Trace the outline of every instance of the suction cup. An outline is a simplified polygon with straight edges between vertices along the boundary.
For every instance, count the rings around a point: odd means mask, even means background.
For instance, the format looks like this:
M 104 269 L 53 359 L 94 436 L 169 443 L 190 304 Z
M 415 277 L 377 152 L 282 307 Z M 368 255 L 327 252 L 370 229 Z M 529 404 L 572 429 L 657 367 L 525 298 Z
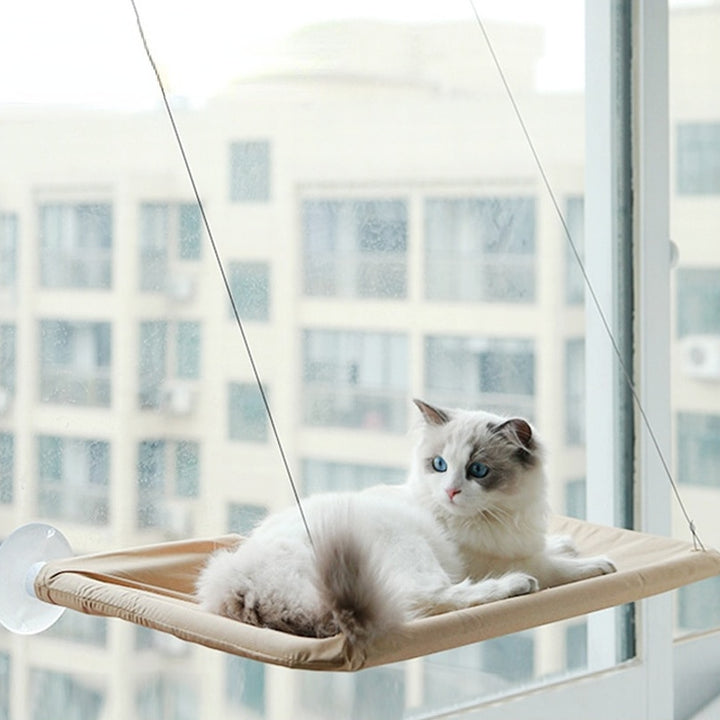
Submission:
M 0 584 L 0 623 L 10 631 L 20 634 L 32 634 L 42 632 L 54 624 L 64 612 L 64 607 L 42 602 L 36 598 L 34 591 L 34 581 L 42 565 L 49 560 L 64 558 L 72 555 L 72 550 L 68 541 L 58 530 L 49 525 L 41 523 L 29 523 L 14 530 L 0 546 L 0 567 L 3 578 Z

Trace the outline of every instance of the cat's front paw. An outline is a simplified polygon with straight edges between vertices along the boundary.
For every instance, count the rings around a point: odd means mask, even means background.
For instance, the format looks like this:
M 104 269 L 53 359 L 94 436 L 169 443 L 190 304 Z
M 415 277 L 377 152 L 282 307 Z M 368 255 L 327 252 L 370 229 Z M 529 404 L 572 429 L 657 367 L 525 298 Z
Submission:
M 605 556 L 595 556 L 597 557 L 581 558 L 582 578 L 588 578 L 617 572 L 617 568 L 611 559 Z
M 512 572 L 503 576 L 499 581 L 502 585 L 505 592 L 505 597 L 511 597 L 533 593 L 539 590 L 539 582 L 534 576 L 520 572 Z
M 593 558 L 594 562 L 599 570 L 599 574 L 610 574 L 616 572 L 617 568 L 613 561 L 609 558 L 605 556 L 598 556 L 600 557 Z

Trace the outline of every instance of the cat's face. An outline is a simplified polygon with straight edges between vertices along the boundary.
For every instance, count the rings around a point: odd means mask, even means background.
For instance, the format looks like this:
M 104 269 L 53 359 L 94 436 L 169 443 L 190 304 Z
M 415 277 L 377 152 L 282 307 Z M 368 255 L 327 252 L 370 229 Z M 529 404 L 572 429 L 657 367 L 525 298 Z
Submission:
M 464 517 L 472 517 L 482 513 L 510 515 L 524 509 L 531 503 L 544 495 L 544 477 L 542 465 L 542 449 L 529 424 L 520 418 L 508 419 L 480 411 L 446 410 L 415 400 L 422 415 L 420 439 L 416 450 L 414 480 L 420 483 L 423 494 L 442 513 Z

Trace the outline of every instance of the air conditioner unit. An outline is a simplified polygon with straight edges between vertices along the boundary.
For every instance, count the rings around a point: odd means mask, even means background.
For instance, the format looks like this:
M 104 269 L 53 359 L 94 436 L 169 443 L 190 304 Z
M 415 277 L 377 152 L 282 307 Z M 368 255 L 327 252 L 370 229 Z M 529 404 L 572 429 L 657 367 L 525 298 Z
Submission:
M 168 383 L 163 387 L 162 394 L 162 408 L 169 414 L 177 416 L 186 416 L 190 414 L 194 407 L 194 394 L 193 390 L 188 384 L 182 383 Z
M 720 381 L 720 335 L 695 335 L 683 338 L 681 344 L 682 370 L 687 377 L 702 380 L 711 380 Z
M 168 277 L 166 283 L 166 295 L 171 299 L 180 302 L 185 302 L 190 300 L 194 296 L 195 288 L 195 282 L 193 278 L 187 275 L 181 274 L 173 274 Z

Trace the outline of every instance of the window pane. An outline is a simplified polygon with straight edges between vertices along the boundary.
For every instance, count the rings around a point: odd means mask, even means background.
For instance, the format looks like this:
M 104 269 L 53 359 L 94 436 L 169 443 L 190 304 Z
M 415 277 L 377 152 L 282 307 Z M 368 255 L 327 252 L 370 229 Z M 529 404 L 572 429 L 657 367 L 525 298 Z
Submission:
M 199 260 L 201 256 L 202 244 L 202 219 L 199 208 L 196 204 L 181 204 L 179 207 L 179 245 L 178 254 L 180 259 L 187 260 Z
M 535 295 L 535 203 L 533 198 L 494 197 L 490 198 L 430 198 L 425 201 L 425 290 L 427 299 L 486 302 L 533 302 Z
M 96 406 L 109 406 L 111 401 L 111 328 L 109 322 L 98 322 L 51 320 L 41 320 L 40 325 L 40 391 L 42 402 Z
M 110 288 L 112 280 L 112 207 L 108 204 L 80 204 L 44 204 L 40 206 L 41 284 L 46 287 L 61 288 Z
M 307 295 L 358 297 L 401 298 L 406 296 L 407 206 L 403 200 L 306 200 L 303 204 L 303 260 L 304 290 Z
M 677 190 L 679 195 L 695 195 L 720 194 L 720 122 L 682 122 L 677 125 Z
M 0 212 L 0 290 L 7 288 L 13 288 L 16 284 L 17 273 L 18 231 L 18 222 L 17 215 L 13 213 Z
M 37 466 L 39 470 L 38 482 L 37 511 L 41 517 L 97 525 L 106 525 L 109 520 L 109 444 L 103 441 L 44 436 L 39 436 L 37 442 Z
M 201 323 L 194 321 L 180 321 L 177 325 L 176 334 L 177 343 L 176 352 L 176 377 L 184 379 L 198 379 L 200 375 L 201 349 Z
M 264 141 L 253 141 L 233 142 L 230 146 L 230 199 L 235 202 L 264 202 L 270 200 L 270 142 Z
M 720 545 L 720 530 L 717 519 L 720 508 L 720 320 L 720 247 L 717 241 L 720 227 L 720 124 L 713 103 L 717 95 L 717 85 L 707 68 L 714 66 L 717 53 L 717 34 L 718 8 L 709 6 L 672 12 L 670 27 L 670 70 L 671 176 L 675 180 L 670 200 L 671 236 L 676 245 L 677 262 L 671 277 L 673 292 L 672 398 L 674 429 L 673 475 L 680 484 L 682 498 L 704 544 L 710 548 Z M 681 633 L 720 626 L 720 617 L 717 612 L 718 584 L 715 579 L 683 588 L 676 593 L 677 631 Z M 673 531 L 679 538 L 689 538 L 689 530 L 678 512 L 673 515 Z
M 304 387 L 304 417 L 307 424 L 400 432 L 406 428 L 407 384 L 407 338 L 401 334 L 322 330 L 313 330 L 304 332 L 304 361 L 303 365 Z
M 253 384 L 230 383 L 228 387 L 228 439 L 246 442 L 266 442 L 268 435 L 268 423 L 265 408 L 257 387 Z
M 228 269 L 228 277 L 234 302 L 242 321 L 268 321 L 270 317 L 270 273 L 269 264 L 264 262 L 232 262 Z M 230 317 L 234 319 L 234 314 L 230 308 Z
M 14 498 L 14 467 L 15 463 L 14 442 L 14 438 L 12 434 L 3 432 L 0 435 L 0 503 L 5 504 L 9 504 L 13 502 Z

